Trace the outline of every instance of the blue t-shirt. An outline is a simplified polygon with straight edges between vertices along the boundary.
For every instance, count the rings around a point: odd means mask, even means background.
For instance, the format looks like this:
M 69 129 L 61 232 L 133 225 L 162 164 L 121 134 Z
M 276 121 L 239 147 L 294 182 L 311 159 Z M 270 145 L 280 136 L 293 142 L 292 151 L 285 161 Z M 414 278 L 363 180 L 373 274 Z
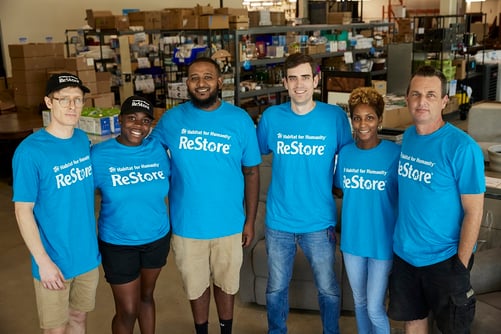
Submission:
M 485 192 L 485 183 L 483 154 L 477 143 L 469 136 L 461 130 L 446 122 L 442 128 L 428 135 L 418 135 L 414 126 L 408 128 L 404 134 L 398 170 L 399 198 L 399 213 L 394 236 L 394 252 L 400 257 L 411 264 L 418 267 L 438 263 L 457 254 L 460 237 L 460 232 L 464 215 L 460 196 L 464 194 L 480 194 Z
M 159 139 L 170 151 L 172 168 L 171 187 L 169 198 L 172 229 L 174 234 L 187 238 L 210 239 L 241 233 L 245 222 L 244 203 L 244 178 L 241 166 L 258 166 L 261 161 L 254 125 L 249 115 L 243 110 L 225 102 L 214 111 L 205 111 L 194 107 L 191 102 L 186 102 L 166 112 L 152 132 L 152 136 Z
M 170 230 L 166 200 L 169 189 L 170 165 L 166 151 L 159 142 L 150 138 L 145 138 L 140 146 L 128 146 L 120 144 L 116 139 L 111 139 L 93 146 L 91 152 L 95 187 L 101 190 L 101 206 L 98 221 L 99 238 L 108 243 L 119 245 L 140 245 L 152 242 L 165 236 Z
M 40 237 L 45 250 L 53 262 L 57 265 L 64 275 L 65 279 L 69 279 L 94 269 L 100 264 L 101 258 L 98 250 L 94 206 L 94 194 L 93 175 L 90 157 L 90 142 L 85 133 L 76 128 L 72 137 L 68 139 L 60 139 L 41 129 L 28 137 L 17 147 L 13 159 L 13 201 L 34 203 L 34 216 L 40 232 Z M 32 275 L 39 280 L 39 269 L 32 256 Z
M 305 233 L 317 231 L 336 225 L 336 207 L 332 192 L 335 157 L 341 147 L 353 141 L 346 113 L 337 106 L 316 102 L 315 108 L 306 115 L 297 115 L 292 111 L 290 101 L 284 104 L 269 107 L 263 114 L 257 128 L 258 140 L 262 154 L 273 153 L 272 166 L 272 176 L 267 199 L 266 223 L 270 228 L 291 233 Z
M 393 256 L 393 234 L 397 216 L 398 203 L 397 172 L 400 146 L 390 141 L 382 140 L 377 146 L 371 149 L 359 149 L 355 143 L 344 146 L 339 153 L 335 176 L 335 186 L 343 191 L 342 213 L 341 222 L 342 226 L 341 233 L 341 251 L 354 255 L 382 260 L 391 260 Z

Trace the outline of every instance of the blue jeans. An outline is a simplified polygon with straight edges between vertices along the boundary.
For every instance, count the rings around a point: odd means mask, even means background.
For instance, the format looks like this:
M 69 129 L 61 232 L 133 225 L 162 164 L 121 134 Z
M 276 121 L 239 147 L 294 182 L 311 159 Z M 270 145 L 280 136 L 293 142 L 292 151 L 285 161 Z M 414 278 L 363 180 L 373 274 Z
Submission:
M 380 260 L 343 253 L 344 263 L 353 294 L 354 299 L 356 320 L 359 334 L 390 334 L 390 325 L 385 306 L 385 299 L 389 276 L 392 266 L 392 260 Z
M 286 323 L 289 310 L 288 291 L 293 269 L 293 265 L 296 252 L 297 244 L 301 247 L 312 268 L 316 286 L 318 290 L 318 301 L 324 334 L 339 333 L 340 295 L 339 288 L 334 270 L 336 242 L 334 228 L 330 227 L 321 231 L 301 234 L 290 233 L 266 228 L 266 246 L 268 258 L 268 266 L 269 274 L 266 293 L 268 324 L 268 334 L 287 334 L 287 328 Z

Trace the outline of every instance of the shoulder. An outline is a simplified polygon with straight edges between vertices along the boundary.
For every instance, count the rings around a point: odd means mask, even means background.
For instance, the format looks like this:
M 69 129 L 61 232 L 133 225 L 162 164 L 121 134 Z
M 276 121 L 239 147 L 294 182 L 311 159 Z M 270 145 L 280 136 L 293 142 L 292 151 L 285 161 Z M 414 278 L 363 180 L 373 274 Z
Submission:
M 347 114 L 344 109 L 337 105 L 330 104 L 323 102 L 319 101 L 315 101 L 316 103 L 317 108 L 320 110 L 342 116 L 347 117 Z
M 115 144 L 116 140 L 115 138 L 111 138 L 101 142 L 97 143 L 91 146 L 91 154 L 94 155 L 99 154 L 113 146 Z
M 401 149 L 401 146 L 392 141 L 384 139 L 381 142 L 381 143 L 383 146 L 385 148 L 392 151 L 397 151 L 398 153 Z

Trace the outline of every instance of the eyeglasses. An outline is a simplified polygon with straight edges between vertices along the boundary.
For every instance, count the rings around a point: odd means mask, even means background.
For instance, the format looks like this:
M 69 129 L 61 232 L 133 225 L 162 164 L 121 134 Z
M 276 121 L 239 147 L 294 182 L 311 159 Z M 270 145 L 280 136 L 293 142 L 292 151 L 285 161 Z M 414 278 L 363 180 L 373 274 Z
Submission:
M 72 99 L 68 97 L 64 97 L 60 98 L 53 97 L 52 99 L 56 100 L 59 102 L 60 106 L 65 108 L 70 106 L 70 103 L 73 102 L 76 108 L 77 107 L 82 107 L 85 103 L 85 98 L 75 97 L 77 98 Z

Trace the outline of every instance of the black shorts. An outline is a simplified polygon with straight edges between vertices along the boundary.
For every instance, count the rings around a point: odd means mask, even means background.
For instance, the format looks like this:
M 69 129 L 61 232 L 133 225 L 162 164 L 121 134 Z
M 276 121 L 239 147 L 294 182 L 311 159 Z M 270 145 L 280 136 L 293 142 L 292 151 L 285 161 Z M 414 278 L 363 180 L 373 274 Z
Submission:
M 170 232 L 167 235 L 153 242 L 142 245 L 128 246 L 130 245 L 118 245 L 112 244 L 99 240 L 99 248 L 102 258 L 102 264 L 105 275 L 106 281 L 111 284 L 124 284 L 133 281 L 139 277 L 141 269 L 155 269 L 163 267 L 166 263 L 167 256 L 170 248 Z
M 396 255 L 394 255 L 393 267 L 389 282 L 389 292 L 390 300 L 388 314 L 391 319 L 399 321 L 410 321 L 426 318 L 431 311 L 439 329 L 445 334 L 452 333 L 456 334 L 469 333 L 469 329 L 474 317 L 476 299 L 470 283 L 470 270 L 473 264 L 473 254 L 466 269 L 456 254 L 444 261 L 432 265 L 421 267 L 414 267 Z

